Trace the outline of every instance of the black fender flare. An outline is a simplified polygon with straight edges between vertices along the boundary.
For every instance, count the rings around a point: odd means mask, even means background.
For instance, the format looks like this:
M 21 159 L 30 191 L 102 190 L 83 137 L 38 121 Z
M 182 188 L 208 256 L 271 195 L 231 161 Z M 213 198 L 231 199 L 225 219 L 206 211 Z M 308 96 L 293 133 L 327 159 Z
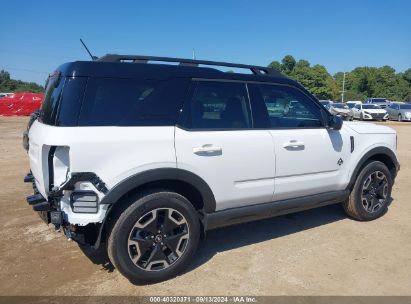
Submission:
M 216 203 L 214 195 L 211 189 L 203 179 L 197 175 L 186 170 L 175 168 L 161 168 L 157 169 L 152 169 L 135 174 L 127 178 L 110 189 L 101 201 L 100 204 L 115 204 L 123 195 L 136 188 L 147 183 L 165 180 L 181 181 L 191 185 L 198 190 L 202 198 L 204 206 L 204 212 L 211 213 L 215 211 L 216 207 Z
M 147 183 L 165 180 L 181 181 L 189 184 L 198 190 L 202 198 L 204 206 L 202 213 L 214 213 L 216 208 L 216 203 L 214 195 L 211 189 L 203 179 L 195 174 L 183 169 L 173 168 L 160 168 L 158 169 L 152 169 L 135 174 L 127 178 L 110 189 L 100 202 L 100 204 L 108 204 L 109 206 L 105 217 L 98 230 L 96 240 L 92 246 L 96 249 L 98 249 L 107 232 L 106 230 L 107 220 L 114 204 L 125 194 L 134 189 Z
M 395 167 L 395 170 L 393 178 L 395 178 L 396 175 L 400 168 L 400 165 L 398 161 L 396 156 L 392 150 L 386 147 L 376 147 L 365 153 L 357 164 L 351 176 L 350 181 L 347 187 L 347 189 L 351 189 L 354 184 L 359 173 L 365 162 L 374 156 L 379 155 L 383 155 L 389 158 L 393 163 Z

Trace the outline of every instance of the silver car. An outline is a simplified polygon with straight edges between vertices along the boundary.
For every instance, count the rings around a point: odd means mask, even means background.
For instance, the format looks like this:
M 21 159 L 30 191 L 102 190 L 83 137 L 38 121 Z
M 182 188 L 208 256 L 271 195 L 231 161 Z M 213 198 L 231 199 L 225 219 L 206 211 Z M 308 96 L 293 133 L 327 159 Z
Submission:
M 329 112 L 335 115 L 340 116 L 345 120 L 353 120 L 354 115 L 352 110 L 349 107 L 349 106 L 344 103 L 332 103 L 334 104 L 330 104 L 329 109 L 328 107 Z
M 368 98 L 368 99 L 365 103 L 375 104 L 379 106 L 380 108 L 384 109 L 390 105 L 390 102 L 385 98 Z
M 389 115 L 389 119 L 391 119 L 401 121 L 411 121 L 411 104 L 407 103 L 393 103 L 385 109 L 388 113 Z

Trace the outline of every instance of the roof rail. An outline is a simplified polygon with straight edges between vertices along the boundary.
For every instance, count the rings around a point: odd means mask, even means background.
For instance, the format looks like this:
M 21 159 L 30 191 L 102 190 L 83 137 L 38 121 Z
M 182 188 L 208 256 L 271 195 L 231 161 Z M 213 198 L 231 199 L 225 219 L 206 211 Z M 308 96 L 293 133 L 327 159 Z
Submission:
M 137 55 L 128 55 L 108 54 L 100 58 L 96 61 L 105 62 L 120 62 L 143 63 L 149 63 L 149 61 L 168 62 L 179 63 L 179 65 L 189 66 L 193 66 L 198 67 L 201 63 L 202 65 L 232 67 L 235 68 L 249 69 L 253 74 L 258 75 L 267 75 L 282 76 L 281 73 L 274 69 L 269 68 L 260 66 L 222 62 L 202 60 L 186 59 L 182 58 L 164 57 L 151 56 Z

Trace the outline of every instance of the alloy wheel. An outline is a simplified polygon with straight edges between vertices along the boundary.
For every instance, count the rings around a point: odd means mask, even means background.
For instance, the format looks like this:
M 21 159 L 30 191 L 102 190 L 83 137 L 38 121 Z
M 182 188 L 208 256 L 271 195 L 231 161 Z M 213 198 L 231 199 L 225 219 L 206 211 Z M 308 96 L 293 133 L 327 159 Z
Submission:
M 176 262 L 184 253 L 189 240 L 189 226 L 185 217 L 177 210 L 170 208 L 157 208 L 146 213 L 137 221 L 131 230 L 128 239 L 128 250 L 129 256 L 134 265 L 146 271 L 157 271 L 166 269 Z
M 368 175 L 363 184 L 361 198 L 362 205 L 365 210 L 370 213 L 376 212 L 383 206 L 387 199 L 388 193 L 388 182 L 387 178 L 383 172 L 379 171 L 375 171 Z

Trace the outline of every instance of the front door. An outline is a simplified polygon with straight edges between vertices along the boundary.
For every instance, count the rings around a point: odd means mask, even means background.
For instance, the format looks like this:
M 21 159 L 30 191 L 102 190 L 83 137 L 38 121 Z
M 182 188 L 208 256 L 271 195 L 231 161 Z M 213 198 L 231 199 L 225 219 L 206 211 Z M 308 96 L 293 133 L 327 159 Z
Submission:
M 266 111 L 270 132 L 274 141 L 276 164 L 274 200 L 278 200 L 322 193 L 330 191 L 340 190 L 341 169 L 349 156 L 349 135 L 343 130 L 331 130 L 324 127 L 321 105 L 318 104 L 302 91 L 294 87 L 283 85 L 259 84 L 251 84 L 252 90 L 257 95 L 257 99 L 263 102 L 263 107 Z

